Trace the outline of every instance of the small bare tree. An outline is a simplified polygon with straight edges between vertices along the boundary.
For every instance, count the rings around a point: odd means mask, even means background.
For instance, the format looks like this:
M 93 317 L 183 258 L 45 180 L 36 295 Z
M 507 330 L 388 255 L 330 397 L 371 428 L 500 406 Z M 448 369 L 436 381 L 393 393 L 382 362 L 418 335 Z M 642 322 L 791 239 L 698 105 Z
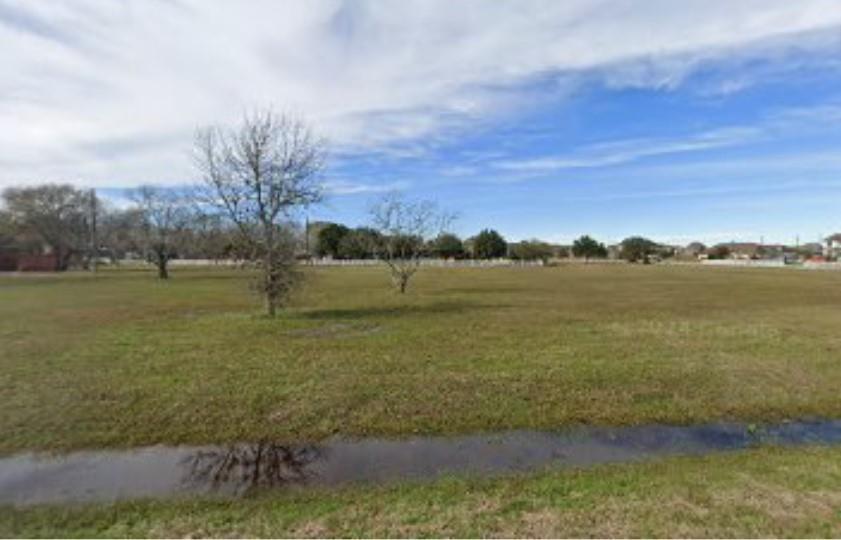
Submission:
M 131 194 L 131 198 L 136 205 L 140 220 L 140 243 L 143 247 L 146 257 L 152 260 L 158 269 L 158 278 L 163 279 L 169 279 L 168 264 L 170 260 L 176 253 L 176 244 L 179 235 L 189 221 L 189 208 L 184 197 L 173 190 L 147 185 L 138 188 Z
M 319 177 L 325 163 L 326 147 L 324 142 L 314 136 L 310 128 L 299 119 L 265 110 L 244 117 L 239 129 L 206 128 L 198 131 L 196 138 L 196 163 L 202 173 L 205 187 L 202 203 L 217 209 L 235 224 L 252 257 L 262 267 L 260 288 L 265 297 L 268 315 L 273 316 L 295 283 L 294 262 L 294 243 L 287 224 L 294 210 L 321 201 L 322 193 Z
M 388 194 L 371 208 L 372 226 L 381 234 L 374 247 L 378 258 L 385 262 L 390 270 L 393 283 L 400 293 L 405 293 L 411 278 L 419 270 L 425 240 L 441 234 L 453 220 L 453 216 L 439 210 L 436 204 L 430 201 L 408 201 L 395 194 Z

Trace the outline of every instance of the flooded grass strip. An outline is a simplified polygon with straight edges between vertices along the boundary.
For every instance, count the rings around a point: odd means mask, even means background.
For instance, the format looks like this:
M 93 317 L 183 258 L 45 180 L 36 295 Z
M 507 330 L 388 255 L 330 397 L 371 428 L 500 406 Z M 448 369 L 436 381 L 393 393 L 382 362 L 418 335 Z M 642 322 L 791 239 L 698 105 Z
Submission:
M 0 459 L 0 504 L 28 505 L 46 503 L 67 503 L 197 495 L 237 498 L 257 490 L 303 488 L 307 486 L 329 487 L 357 483 L 384 483 L 396 481 L 433 479 L 448 474 L 489 475 L 531 470 L 549 466 L 583 467 L 606 463 L 629 462 L 676 455 L 695 455 L 742 449 L 762 445 L 841 444 L 841 420 L 817 420 L 764 425 L 725 423 L 685 426 L 582 427 L 555 432 L 519 431 L 449 437 L 420 437 L 398 440 L 378 439 L 330 440 L 320 444 L 287 445 L 268 442 L 199 447 L 174 447 L 156 446 L 123 451 L 84 451 L 64 455 L 22 454 Z

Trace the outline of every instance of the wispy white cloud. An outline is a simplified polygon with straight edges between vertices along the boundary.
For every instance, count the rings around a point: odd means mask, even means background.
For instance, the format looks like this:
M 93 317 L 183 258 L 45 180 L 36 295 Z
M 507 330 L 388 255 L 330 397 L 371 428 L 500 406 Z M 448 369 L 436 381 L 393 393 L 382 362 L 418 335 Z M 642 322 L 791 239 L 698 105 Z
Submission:
M 733 181 L 756 179 L 809 179 L 816 187 L 820 187 L 820 180 L 835 178 L 841 179 L 841 154 L 834 148 L 787 149 L 774 152 L 766 152 L 756 155 L 728 156 L 716 156 L 682 160 L 678 162 L 650 164 L 640 164 L 628 166 L 624 171 L 625 177 L 676 181 L 718 178 L 727 178 Z M 773 184 L 768 189 L 774 189 Z M 804 190 L 809 185 L 803 185 Z
M 455 165 L 453 166 L 449 166 L 439 170 L 438 174 L 448 177 L 461 177 L 476 175 L 480 170 L 475 166 L 465 165 Z
M 748 127 L 735 127 L 707 131 L 697 134 L 679 138 L 665 139 L 634 139 L 595 144 L 583 148 L 573 154 L 526 159 L 499 160 L 490 164 L 495 168 L 509 171 L 528 172 L 545 172 L 566 169 L 593 168 L 617 165 L 631 162 L 646 157 L 700 151 L 743 144 L 756 139 L 761 133 L 760 129 Z
M 329 195 L 348 195 L 369 194 L 386 193 L 394 191 L 398 191 L 406 189 L 409 185 L 407 182 L 400 181 L 381 184 L 371 184 L 359 183 L 347 180 L 332 180 L 324 183 L 324 190 Z
M 684 154 L 731 147 L 735 147 L 776 137 L 792 137 L 822 129 L 841 121 L 841 105 L 833 103 L 815 106 L 784 109 L 772 112 L 753 125 L 734 125 L 671 138 L 641 138 L 610 141 L 589 145 L 568 153 L 529 158 L 499 159 L 489 161 L 489 167 L 499 170 L 519 173 L 515 180 L 527 179 L 532 175 L 572 169 L 590 169 L 622 165 L 638 161 L 644 158 L 676 154 Z M 666 165 L 664 169 L 670 168 L 679 170 L 697 166 L 718 168 L 730 166 L 743 167 L 747 164 L 773 166 L 783 159 L 788 161 L 804 159 L 799 157 L 771 155 L 732 162 L 714 160 L 691 164 Z M 826 163 L 828 158 L 834 163 L 841 159 L 833 155 L 821 155 L 821 163 Z M 814 159 L 811 150 L 807 159 Z
M 521 110 L 530 100 L 521 87 L 544 74 L 597 71 L 609 85 L 674 88 L 703 62 L 748 54 L 755 56 L 776 55 L 794 45 L 812 50 L 838 45 L 837 33 L 822 32 L 841 25 L 841 4 L 834 0 L 743 0 L 737 3 L 723 0 L 651 0 L 490 2 L 469 0 L 455 5 L 444 0 L 378 2 L 329 0 L 281 3 L 266 1 L 216 3 L 194 0 L 174 2 L 85 0 L 73 3 L 0 1 L 0 160 L 0 184 L 24 181 L 82 179 L 91 185 L 128 185 L 140 182 L 178 183 L 192 178 L 188 154 L 192 131 L 197 125 L 233 121 L 249 106 L 271 104 L 305 115 L 342 151 L 422 155 L 426 149 L 492 118 Z M 698 140 L 689 144 L 710 145 L 718 142 Z
M 786 192 L 801 193 L 818 190 L 841 190 L 841 181 L 829 182 L 821 182 L 798 180 L 788 180 L 790 181 L 761 183 L 749 185 L 718 186 L 712 187 L 681 187 L 659 190 L 648 189 L 621 193 L 601 193 L 597 195 L 565 197 L 565 202 L 600 202 L 620 200 L 648 200 L 662 198 L 690 198 L 713 197 L 720 200 L 726 200 L 729 196 L 757 194 L 764 195 L 771 193 Z

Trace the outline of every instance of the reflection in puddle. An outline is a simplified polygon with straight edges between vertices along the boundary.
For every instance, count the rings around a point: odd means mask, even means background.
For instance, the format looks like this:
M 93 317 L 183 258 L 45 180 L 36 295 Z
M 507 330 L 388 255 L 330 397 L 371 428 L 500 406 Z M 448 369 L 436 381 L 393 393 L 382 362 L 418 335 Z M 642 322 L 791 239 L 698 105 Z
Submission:
M 446 474 L 490 475 L 553 466 L 583 467 L 603 463 L 628 462 L 672 455 L 701 454 L 740 449 L 762 444 L 794 445 L 815 444 L 841 444 L 841 420 L 760 425 L 716 424 L 693 426 L 668 426 L 656 425 L 615 428 L 586 427 L 557 432 L 519 431 L 452 437 L 421 437 L 399 440 L 376 439 L 332 440 L 320 445 L 284 445 L 265 442 L 212 447 L 150 447 L 125 451 L 86 451 L 59 456 L 24 454 L 0 459 L 0 504 L 25 504 L 115 500 L 186 495 L 237 497 L 259 489 L 289 489 L 305 486 L 336 486 L 352 483 L 380 483 L 410 479 L 431 479 Z
M 257 488 L 274 488 L 289 484 L 305 484 L 312 473 L 307 469 L 313 462 L 321 458 L 324 452 L 323 448 L 315 445 L 289 446 L 270 443 L 258 443 L 251 445 L 240 444 L 226 447 L 201 449 L 187 456 L 183 461 L 185 468 L 184 484 L 207 487 L 215 491 L 236 494 L 241 494 Z

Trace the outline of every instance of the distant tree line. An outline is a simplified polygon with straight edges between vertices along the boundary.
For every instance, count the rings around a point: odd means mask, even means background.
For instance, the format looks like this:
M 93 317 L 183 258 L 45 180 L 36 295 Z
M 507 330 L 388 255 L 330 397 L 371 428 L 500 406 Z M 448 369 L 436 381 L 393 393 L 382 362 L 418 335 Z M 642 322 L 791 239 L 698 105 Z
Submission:
M 567 249 L 538 240 L 530 240 L 509 244 L 500 233 L 492 229 L 484 229 L 474 236 L 463 239 L 454 233 L 446 231 L 426 240 L 420 237 L 404 238 L 402 242 L 407 251 L 425 258 L 432 258 L 462 260 L 467 259 L 488 260 L 508 257 L 517 260 L 547 260 L 568 255 Z M 377 259 L 388 237 L 375 228 L 365 226 L 352 228 L 336 223 L 315 223 L 313 227 L 313 256 L 340 259 Z
M 190 194 L 145 185 L 130 192 L 131 205 L 117 209 L 91 191 L 64 184 L 47 184 L 33 187 L 7 188 L 0 197 L 0 249 L 34 253 L 48 251 L 57 254 L 61 270 L 71 267 L 88 268 L 94 260 L 116 261 L 128 258 L 142 259 L 154 264 L 162 277 L 166 277 L 167 262 L 173 259 L 246 260 L 250 258 L 254 247 L 244 240 L 241 229 L 219 214 L 202 211 Z M 403 254 L 425 258 L 486 260 L 500 258 L 528 261 L 559 259 L 571 257 L 588 260 L 612 257 L 640 263 L 667 258 L 673 255 L 671 249 L 639 236 L 627 238 L 610 252 L 606 245 L 587 235 L 581 236 L 569 246 L 557 245 L 535 239 L 509 243 L 497 230 L 485 229 L 473 236 L 464 239 L 449 231 L 440 232 L 432 238 L 410 237 L 395 239 L 373 224 L 353 228 L 337 223 L 314 222 L 308 231 L 289 220 L 284 226 L 286 241 L 293 243 L 293 251 L 298 258 L 312 256 L 339 259 L 380 259 L 389 243 L 399 247 Z
M 616 258 L 636 263 L 648 263 L 674 256 L 674 249 L 640 236 L 629 237 L 613 248 L 613 254 L 606 245 L 587 235 L 581 236 L 569 246 L 558 245 L 534 239 L 509 244 L 500 233 L 492 229 L 484 229 L 474 236 L 463 239 L 451 232 L 445 232 L 425 241 L 417 237 L 411 242 L 413 251 L 425 258 L 486 260 L 501 258 L 527 261 L 559 259 L 573 257 L 586 260 Z M 313 256 L 344 260 L 378 258 L 379 247 L 384 240 L 383 235 L 372 227 L 351 228 L 337 223 L 314 223 L 312 232 Z
M 219 260 L 245 258 L 238 232 L 218 216 L 199 212 L 187 197 L 169 189 L 143 186 L 130 192 L 131 205 L 123 208 L 113 206 L 90 190 L 80 189 L 68 184 L 45 184 L 31 187 L 8 188 L 0 194 L 0 248 L 3 252 L 34 254 L 51 253 L 57 257 L 57 269 L 89 268 L 96 262 L 115 262 L 125 259 L 141 259 L 155 264 L 164 275 L 167 261 L 175 258 Z

